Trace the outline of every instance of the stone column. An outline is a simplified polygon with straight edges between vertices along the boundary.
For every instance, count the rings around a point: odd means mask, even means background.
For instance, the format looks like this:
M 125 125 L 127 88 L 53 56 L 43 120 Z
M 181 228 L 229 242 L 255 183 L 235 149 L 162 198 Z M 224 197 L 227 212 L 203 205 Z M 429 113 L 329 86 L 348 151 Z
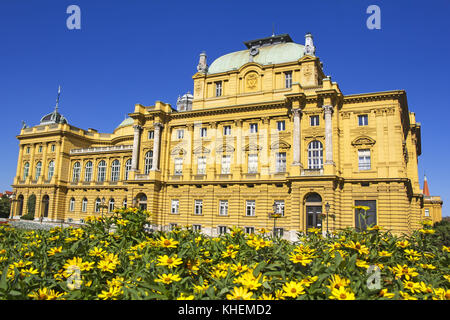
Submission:
M 131 171 L 137 171 L 138 158 L 140 137 L 140 133 L 142 129 L 143 128 L 139 125 L 135 125 L 133 126 L 134 130 L 133 148 L 132 153 L 132 160 Z
M 296 166 L 301 166 L 300 148 L 302 147 L 300 146 L 301 124 L 300 120 L 301 114 L 301 109 L 297 108 L 299 109 L 294 109 L 292 110 L 293 114 L 294 125 L 293 132 L 293 165 Z
M 152 171 L 159 171 L 159 154 L 161 135 L 161 130 L 163 126 L 161 123 L 154 123 L 154 135 L 153 154 Z
M 333 106 L 329 105 L 323 106 L 323 107 L 325 115 L 325 159 L 326 159 L 325 163 L 328 164 L 334 164 L 333 158 L 333 154 L 332 133 L 332 120 Z

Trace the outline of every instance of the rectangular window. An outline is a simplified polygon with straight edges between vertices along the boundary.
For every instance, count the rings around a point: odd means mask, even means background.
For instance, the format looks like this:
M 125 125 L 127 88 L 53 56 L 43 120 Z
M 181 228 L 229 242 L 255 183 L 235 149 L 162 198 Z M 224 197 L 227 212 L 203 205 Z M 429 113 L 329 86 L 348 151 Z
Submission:
M 184 130 L 177 130 L 177 139 L 183 139 L 184 137 Z
M 195 200 L 195 204 L 194 213 L 196 215 L 202 215 L 203 203 L 203 201 L 201 200 Z
M 30 152 L 30 147 L 27 147 L 26 149 L 26 153 L 29 154 Z
M 231 170 L 231 156 L 227 155 L 226 156 L 222 156 L 221 170 L 221 174 L 230 174 Z
M 258 131 L 258 124 L 255 123 L 251 123 L 250 126 L 250 133 L 257 133 Z
M 177 199 L 173 199 L 171 202 L 171 214 L 178 214 L 179 212 L 179 200 Z
M 255 230 L 254 227 L 245 227 L 245 233 L 248 234 L 253 234 Z
M 175 158 L 174 161 L 175 165 L 174 170 L 174 174 L 177 175 L 181 175 L 182 173 L 183 163 L 183 159 L 181 158 Z
M 155 131 L 151 130 L 149 131 L 148 132 L 148 140 L 153 140 L 154 138 L 154 132 Z
M 72 198 L 69 203 L 69 211 L 73 212 L 75 208 L 75 200 Z
M 276 171 L 277 173 L 281 173 L 286 172 L 286 152 L 278 152 L 280 153 L 276 153 Z
M 285 121 L 277 121 L 277 127 L 278 131 L 285 131 Z
M 358 150 L 358 158 L 359 170 L 370 170 L 371 168 L 371 161 L 370 150 L 368 149 L 360 149 L 362 150 Z
M 198 157 L 197 160 L 197 173 L 198 175 L 202 175 L 206 174 L 206 157 Z
M 365 213 L 367 216 L 366 220 L 362 215 L 364 214 L 364 210 L 356 208 L 355 209 L 355 228 L 359 230 L 366 230 L 367 226 L 373 225 L 377 223 L 376 208 L 376 200 L 355 200 L 355 207 L 362 206 L 370 207 L 369 208 Z
M 196 232 L 201 232 L 201 225 L 195 224 L 191 227 L 193 227 L 193 231 Z
M 220 81 L 216 82 L 215 83 L 215 91 L 216 97 L 222 96 L 222 82 Z
M 282 228 L 278 228 L 277 226 L 274 230 L 275 234 L 275 236 L 280 238 L 283 237 L 284 233 L 284 229 Z
M 257 173 L 258 171 L 258 155 L 256 154 L 249 154 L 248 157 L 248 173 Z
M 42 153 L 43 148 L 41 147 L 43 146 L 39 146 L 38 148 L 38 152 L 41 153 Z
M 283 200 L 277 200 L 275 201 L 276 207 L 276 212 L 277 214 L 281 214 L 281 216 L 284 216 L 285 206 L 285 201 Z
M 228 214 L 228 200 L 220 200 L 219 205 L 219 215 L 223 216 L 227 216 Z
M 368 115 L 358 115 L 358 120 L 359 126 L 367 126 L 368 124 Z
M 430 216 L 429 209 L 425 209 L 424 213 L 425 211 L 425 216 L 428 217 Z
M 226 135 L 231 135 L 231 126 L 224 126 L 223 129 L 223 133 L 224 137 Z
M 51 146 L 51 152 L 55 152 L 55 149 L 56 147 L 53 143 Z
M 221 235 L 226 234 L 227 232 L 227 227 L 225 226 L 220 226 L 216 227 L 218 228 L 218 234 Z
M 87 212 L 87 199 L 83 199 L 82 204 L 82 212 Z
M 247 200 L 246 203 L 246 216 L 255 216 L 255 200 Z
M 207 137 L 207 128 L 200 128 L 200 137 L 203 138 Z
M 292 86 L 292 71 L 288 71 L 290 72 L 285 72 L 285 88 L 291 88 Z
M 314 116 L 310 116 L 310 126 L 319 126 L 319 116 L 317 115 L 312 115 Z

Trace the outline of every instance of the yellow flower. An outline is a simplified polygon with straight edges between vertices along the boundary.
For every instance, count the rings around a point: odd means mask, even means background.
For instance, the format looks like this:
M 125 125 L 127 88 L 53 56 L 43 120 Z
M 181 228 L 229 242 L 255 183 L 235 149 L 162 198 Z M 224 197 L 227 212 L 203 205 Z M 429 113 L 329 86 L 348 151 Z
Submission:
M 55 291 L 55 290 L 44 287 L 45 288 L 40 289 L 39 288 L 37 292 L 35 292 L 28 294 L 29 297 L 35 300 L 55 300 L 65 295 L 67 293 L 60 293 Z
M 395 273 L 395 278 L 398 279 L 404 276 L 406 280 L 410 280 L 411 277 L 414 277 L 418 275 L 415 268 L 411 268 L 406 265 L 400 266 L 402 265 L 397 264 L 397 266 L 393 267 L 389 267 L 390 270 L 394 273 Z
M 419 283 L 414 282 L 406 280 L 403 281 L 404 287 L 404 288 L 409 290 L 410 292 L 414 294 L 415 292 L 419 292 L 421 291 L 421 287 Z
M 98 262 L 97 267 L 99 269 L 102 271 L 107 272 L 113 273 L 113 272 L 116 268 L 116 264 L 109 261 L 103 260 L 102 260 Z
M 260 274 L 257 278 L 253 276 L 253 272 L 248 272 L 235 279 L 234 282 L 242 285 L 246 288 L 250 290 L 256 290 L 262 285 L 259 281 L 262 275 Z
M 221 257 L 225 258 L 229 257 L 234 259 L 236 257 L 237 253 L 239 252 L 235 250 L 231 250 L 227 249 L 224 253 L 223 251 Z
M 420 266 L 424 269 L 428 269 L 432 270 L 437 268 L 434 266 L 435 265 L 430 264 L 420 264 Z
M 427 286 L 423 281 L 421 282 L 420 283 L 420 291 L 423 293 L 433 293 L 433 288 L 431 286 Z
M 348 286 L 350 284 L 350 280 L 345 278 L 342 278 L 338 275 L 336 274 L 331 276 L 331 279 L 329 279 L 330 285 L 326 287 L 330 288 L 330 290 L 335 289 L 339 289 L 339 288 Z
M 277 289 L 275 292 L 275 299 L 278 300 L 285 300 L 284 293 L 284 291 L 280 289 Z
M 173 274 L 169 273 L 171 274 L 166 274 L 158 275 L 158 279 L 153 280 L 156 282 L 161 282 L 167 284 L 171 284 L 169 283 L 181 281 L 181 279 L 178 274 Z
M 162 236 L 161 235 L 159 242 L 159 246 L 167 248 L 176 248 L 176 247 L 179 242 L 174 240 L 170 238 L 166 238 Z
M 308 233 L 312 233 L 317 234 L 322 231 L 320 230 L 322 229 L 316 228 L 308 228 L 307 231 Z
M 340 288 L 333 288 L 331 292 L 331 296 L 329 296 L 330 299 L 343 300 L 355 300 L 355 294 L 343 287 L 338 287 Z
M 102 257 L 105 253 L 106 255 L 106 250 L 105 252 L 102 248 L 95 247 L 89 251 L 89 255 L 91 256 Z
M 232 291 L 230 291 L 231 294 L 226 294 L 227 300 L 249 300 L 252 298 L 253 294 L 252 292 L 247 292 L 249 291 L 245 288 L 241 287 L 234 287 Z
M 356 266 L 363 268 L 367 268 L 366 269 L 370 267 L 367 261 L 363 260 L 356 259 Z
M 118 225 L 126 226 L 128 224 L 129 220 L 123 219 L 118 219 L 117 222 Z
M 159 263 L 157 264 L 161 266 L 166 266 L 170 268 L 176 267 L 181 264 L 182 264 L 182 259 L 178 258 L 177 258 L 176 254 L 174 257 L 169 257 L 166 255 L 162 256 L 159 256 L 158 259 Z
M 384 288 L 386 289 L 382 289 L 379 293 L 379 296 L 382 297 L 388 298 L 390 299 L 394 297 L 396 295 L 393 293 L 388 293 L 388 289 Z
M 449 282 L 450 282 L 450 275 L 443 275 L 444 278 Z
M 304 288 L 303 287 L 300 282 L 290 281 L 290 282 L 283 285 L 283 291 L 286 293 L 283 295 L 290 297 L 295 298 L 299 295 L 301 295 L 305 294 Z
M 419 232 L 425 234 L 434 234 L 435 232 L 435 230 L 433 229 L 420 229 Z
M 446 247 L 448 246 L 443 245 L 442 250 L 445 252 L 450 252 L 450 246 Z
M 427 219 L 427 220 L 422 221 L 421 224 L 425 226 L 425 225 L 432 226 L 433 224 L 432 220 Z
M 12 266 L 17 268 L 20 269 L 18 268 L 23 268 L 27 266 L 32 264 L 32 262 L 28 261 L 19 260 L 19 262 L 14 262 Z
M 109 299 L 116 300 L 118 296 L 122 294 L 123 292 L 120 287 L 114 286 L 110 286 L 108 291 L 102 291 L 101 294 L 98 295 L 99 298 L 105 300 Z
M 402 296 L 403 300 L 419 300 L 416 297 L 412 296 L 405 292 L 401 291 L 399 291 L 399 294 Z
M 367 246 L 363 245 L 358 242 L 356 242 L 350 241 L 349 243 L 345 244 L 345 247 L 356 250 L 360 254 L 367 254 L 369 253 L 369 249 Z
M 318 279 L 318 276 L 310 277 L 312 276 L 307 276 L 307 277 L 301 280 L 300 283 L 301 284 L 306 287 L 308 287 Z
M 176 299 L 179 300 L 194 300 L 194 295 L 190 295 L 186 296 L 184 295 L 186 294 L 182 293 L 179 295 L 181 296 Z
M 243 272 L 244 272 L 248 270 L 248 266 L 247 265 L 243 265 L 239 262 L 238 264 L 231 265 L 230 268 L 233 272 L 234 271 L 236 276 Z
M 400 241 L 396 242 L 396 246 L 400 248 L 405 248 L 409 246 L 410 244 L 408 240 L 402 240 L 404 241 Z
M 48 252 L 48 256 L 52 256 L 56 254 L 57 253 L 61 253 L 62 251 L 62 246 L 58 247 L 54 247 L 49 250 L 48 250 L 47 254 Z
M 305 266 L 313 261 L 311 259 L 315 257 L 308 254 L 295 253 L 293 252 L 289 254 L 290 259 L 289 260 L 296 264 L 299 263 Z
M 378 252 L 378 255 L 381 257 L 388 257 L 392 256 L 392 253 L 387 251 L 383 251 L 385 250 Z
M 436 288 L 438 289 L 434 289 L 434 295 L 432 299 L 435 300 L 450 300 L 450 289 L 447 289 L 447 290 L 443 288 Z
M 258 296 L 258 300 L 275 300 L 275 299 L 272 294 L 269 294 L 267 295 L 263 293 L 259 298 Z
M 367 230 L 370 231 L 375 230 L 379 230 L 383 228 L 377 225 L 375 225 L 371 227 L 367 227 Z

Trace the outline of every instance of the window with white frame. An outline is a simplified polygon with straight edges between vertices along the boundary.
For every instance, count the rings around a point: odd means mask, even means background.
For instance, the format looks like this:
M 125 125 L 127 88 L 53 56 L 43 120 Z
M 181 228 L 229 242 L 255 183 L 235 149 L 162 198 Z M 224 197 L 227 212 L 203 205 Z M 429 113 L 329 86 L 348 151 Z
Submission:
M 194 214 L 198 215 L 202 215 L 203 204 L 203 200 L 195 200 L 194 207 Z
M 221 235 L 226 234 L 227 232 L 227 226 L 219 226 L 217 227 L 218 229 L 218 234 Z
M 108 212 L 113 212 L 115 208 L 115 201 L 112 197 L 109 201 L 108 206 Z
M 364 115 L 358 115 L 358 122 L 359 126 L 367 126 L 368 124 L 368 115 L 366 114 Z
M 196 232 L 201 232 L 201 225 L 197 224 L 193 224 L 192 227 L 193 227 L 193 231 Z
M 27 147 L 26 149 L 26 153 L 29 154 L 30 152 L 30 147 Z
M 276 153 L 276 172 L 279 173 L 286 172 L 286 152 L 280 152 Z
M 250 131 L 250 133 L 257 133 L 258 131 L 258 124 L 256 123 L 252 123 L 249 125 Z
M 40 145 L 38 148 L 38 152 L 41 153 L 42 153 L 43 149 L 44 148 Z
M 224 155 L 223 157 L 222 155 L 221 170 L 221 174 L 230 174 L 231 170 L 231 156 L 229 155 Z
M 227 125 L 223 127 L 223 134 L 224 136 L 229 135 L 231 135 L 231 126 Z
M 255 216 L 255 200 L 247 200 L 246 203 L 246 216 Z
M 177 199 L 172 199 L 171 202 L 171 214 L 178 214 L 179 212 L 179 200 Z
M 220 200 L 219 203 L 219 215 L 223 216 L 227 216 L 228 214 L 228 200 Z
M 52 178 L 54 173 L 55 165 L 54 161 L 53 160 L 51 161 L 50 162 L 48 166 L 48 175 L 47 179 L 50 181 Z
M 248 173 L 257 173 L 258 171 L 258 154 L 248 154 Z
M 69 211 L 73 212 L 75 209 L 75 198 L 72 197 L 70 200 L 69 205 Z
M 42 168 L 42 164 L 40 161 L 36 164 L 35 179 L 36 180 L 40 177 Z
M 313 115 L 311 116 L 310 117 L 310 126 L 319 126 L 319 115 Z
M 100 161 L 98 165 L 97 180 L 99 182 L 104 182 L 106 178 L 106 170 L 107 166 L 106 165 L 106 161 L 102 160 L 103 161 Z
M 154 130 L 150 130 L 149 132 L 148 130 L 148 140 L 153 140 L 154 138 Z
M 114 182 L 118 181 L 119 180 L 120 172 L 120 163 L 117 159 L 113 161 L 111 167 L 111 181 Z
M 24 165 L 24 169 L 23 176 L 24 180 L 27 179 L 27 178 L 29 174 L 29 170 L 30 166 L 29 162 L 26 162 Z
M 152 169 L 153 159 L 153 150 L 148 150 L 150 151 L 146 152 L 144 160 L 144 174 L 149 174 L 151 169 Z
M 75 162 L 73 166 L 72 178 L 72 182 L 77 183 L 80 179 L 81 167 L 80 162 Z
M 371 160 L 370 149 L 362 149 L 358 150 L 358 160 L 359 170 L 370 170 L 371 168 Z
M 177 131 L 177 139 L 183 139 L 184 137 L 184 130 L 180 129 L 178 130 Z
M 321 169 L 323 166 L 323 147 L 321 142 L 316 140 L 313 141 L 308 144 L 308 168 L 311 169 Z
M 284 216 L 285 208 L 285 201 L 283 200 L 277 200 L 275 201 L 274 201 L 276 205 L 276 212 L 274 213 L 281 214 L 279 215 Z
M 285 121 L 283 120 L 281 121 L 277 121 L 277 130 L 280 131 L 285 131 Z
M 132 163 L 131 159 L 128 159 L 125 164 L 125 180 L 128 180 L 129 176 L 129 172 L 131 171 L 131 161 Z
M 88 202 L 87 198 L 83 198 L 82 202 L 82 206 L 81 211 L 83 212 L 87 212 L 87 206 Z
M 88 161 L 85 165 L 85 179 L 84 177 L 85 182 L 89 182 L 92 181 L 92 177 L 93 165 L 91 161 Z
M 428 217 L 430 216 L 430 213 L 428 208 L 424 210 L 425 216 Z
M 292 86 L 292 71 L 289 71 L 284 73 L 285 75 L 285 88 L 291 88 Z
M 182 174 L 183 164 L 183 158 L 175 158 L 174 161 L 174 174 L 176 175 L 180 175 Z
M 206 174 L 206 157 L 202 156 L 201 156 L 197 158 L 197 173 L 198 175 L 202 175 Z
M 283 237 L 284 233 L 284 229 L 279 227 L 276 227 L 274 230 L 275 235 L 274 233 L 274 235 L 279 238 Z
M 255 228 L 253 227 L 245 227 L 244 229 L 246 234 L 253 234 L 255 232 Z
M 222 81 L 217 81 L 219 82 L 215 82 L 215 93 L 216 97 L 222 96 Z
M 97 198 L 95 202 L 95 204 L 94 208 L 95 212 L 100 212 L 101 202 L 100 198 Z
M 51 152 L 55 152 L 56 147 L 53 143 L 51 146 Z
M 203 138 L 207 137 L 207 128 L 200 128 L 200 137 Z

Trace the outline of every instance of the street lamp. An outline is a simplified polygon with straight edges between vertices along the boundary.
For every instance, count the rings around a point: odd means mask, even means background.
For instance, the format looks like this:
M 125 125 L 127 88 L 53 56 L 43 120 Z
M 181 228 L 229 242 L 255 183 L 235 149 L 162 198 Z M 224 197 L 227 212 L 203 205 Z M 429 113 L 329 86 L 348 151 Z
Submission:
M 103 213 L 104 207 L 105 199 L 103 196 L 101 200 L 102 212 L 102 220 L 103 218 Z
M 273 231 L 273 235 L 275 238 L 276 234 L 276 219 L 280 217 L 281 216 L 278 212 L 278 204 L 275 202 L 274 201 L 273 208 L 273 213 L 269 213 L 269 217 L 273 218 L 274 220 Z
M 326 221 L 327 224 L 326 229 L 326 233 L 328 237 L 328 215 L 329 217 L 330 204 L 328 202 L 325 204 L 326 216 L 327 214 Z

